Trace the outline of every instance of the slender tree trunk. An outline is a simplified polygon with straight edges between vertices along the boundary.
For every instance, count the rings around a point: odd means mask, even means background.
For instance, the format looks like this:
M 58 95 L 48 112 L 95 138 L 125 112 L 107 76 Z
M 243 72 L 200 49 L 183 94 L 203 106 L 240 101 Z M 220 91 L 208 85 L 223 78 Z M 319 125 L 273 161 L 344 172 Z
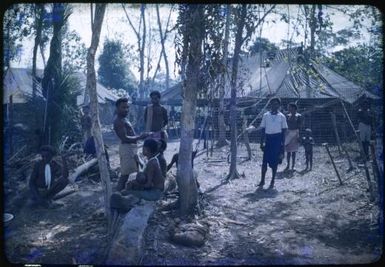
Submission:
M 143 99 L 145 94 L 144 89 L 144 62 L 145 42 L 146 34 L 145 15 L 145 9 L 146 5 L 145 4 L 141 4 L 141 19 L 143 22 L 143 29 L 141 41 L 140 52 L 140 76 L 139 91 L 140 89 L 139 95 L 140 93 L 140 98 Z
M 237 29 L 235 43 L 234 53 L 232 65 L 231 81 L 230 82 L 231 89 L 230 110 L 231 135 L 231 145 L 230 149 L 231 153 L 231 158 L 229 174 L 227 178 L 228 179 L 238 178 L 238 173 L 236 168 L 237 146 L 237 124 L 236 101 L 237 79 L 238 72 L 238 68 L 239 56 L 242 44 L 242 36 L 243 30 L 245 23 L 247 8 L 247 4 L 242 4 L 241 12 L 238 17 Z
M 223 52 L 223 60 L 224 72 L 222 76 L 219 95 L 219 101 L 218 120 L 219 136 L 218 141 L 216 145 L 217 147 L 221 147 L 225 145 L 227 145 L 226 136 L 226 127 L 224 117 L 225 110 L 224 105 L 224 100 L 226 81 L 226 75 L 228 70 L 228 66 L 227 62 L 228 54 L 229 34 L 230 22 L 231 7 L 230 5 L 226 5 L 226 17 L 225 32 Z
M 189 19 L 184 21 L 188 30 L 188 36 L 185 35 L 184 38 L 189 37 L 190 43 L 190 48 L 188 51 L 188 63 L 187 65 L 185 85 L 183 88 L 184 92 L 184 96 L 182 108 L 181 123 L 181 137 L 179 155 L 179 161 L 177 173 L 177 180 L 180 196 L 180 211 L 182 215 L 185 215 L 192 212 L 197 203 L 197 197 L 198 195 L 195 178 L 193 176 L 191 161 L 192 151 L 192 146 L 194 134 L 195 122 L 195 115 L 199 79 L 199 75 L 202 57 L 202 43 L 204 36 L 204 25 L 201 24 L 204 13 L 204 5 L 189 5 L 187 12 Z
M 43 61 L 44 69 L 46 66 L 46 61 L 44 53 L 44 49 L 42 44 L 40 44 L 39 47 L 41 55 Z
M 59 127 L 56 126 L 60 123 L 60 120 L 57 120 L 58 117 L 60 118 L 60 114 L 57 114 L 61 112 L 61 110 L 59 110 L 53 105 L 53 103 L 56 100 L 56 91 L 61 79 L 61 69 L 62 69 L 62 53 L 61 53 L 61 43 L 62 43 L 62 28 L 63 28 L 65 22 L 65 18 L 64 18 L 67 6 L 67 4 L 56 3 L 53 5 L 52 19 L 53 19 L 53 36 L 50 43 L 50 54 L 47 62 L 47 65 L 46 68 L 44 69 L 44 76 L 42 81 L 43 93 L 46 96 L 46 101 L 47 101 L 47 114 L 46 115 L 47 116 L 47 122 L 43 130 L 44 131 L 44 142 L 47 143 L 49 139 L 53 139 L 55 143 L 57 140 L 56 140 L 58 137 L 56 137 L 56 131 Z M 53 132 L 50 134 L 48 130 L 51 127 L 51 129 L 53 129 Z M 53 138 L 50 138 L 51 137 L 51 134 L 53 135 Z M 50 116 L 47 116 L 47 114 L 51 114 Z M 52 114 L 55 114 L 55 116 L 52 116 Z
M 42 28 L 43 19 L 44 13 L 44 5 L 42 4 L 35 4 L 35 26 L 36 32 L 35 41 L 33 49 L 32 70 L 32 94 L 33 100 L 36 96 L 37 87 L 36 74 L 36 65 L 38 48 L 41 42 Z
M 316 6 L 314 3 L 311 8 L 310 19 L 310 26 L 309 24 L 310 32 L 310 53 L 309 57 L 312 58 L 314 55 L 315 40 L 316 22 L 316 18 L 315 14 L 316 10 Z
M 159 12 L 159 6 L 157 3 L 156 8 L 157 16 L 157 20 L 159 28 L 159 32 L 161 41 L 162 48 L 160 58 L 163 55 L 166 71 L 166 91 L 169 87 L 169 69 L 167 56 L 165 47 L 164 43 L 166 38 L 166 33 L 167 31 L 168 21 L 166 27 L 166 31 L 164 35 L 163 35 Z M 159 60 L 156 71 L 156 73 L 159 67 L 160 59 Z M 154 77 L 155 79 L 155 75 L 156 75 L 155 73 Z M 171 10 L 170 13 L 171 15 Z M 170 20 L 170 15 L 169 18 Z
M 95 141 L 96 151 L 98 162 L 99 170 L 104 189 L 105 211 L 108 221 L 108 228 L 110 228 L 111 224 L 110 199 L 111 193 L 111 185 L 107 161 L 105 155 L 104 143 L 103 141 L 100 124 L 98 104 L 98 99 L 96 89 L 96 77 L 94 64 L 96 51 L 98 47 L 101 29 L 104 17 L 106 6 L 106 4 L 96 4 L 93 25 L 91 45 L 88 50 L 87 57 L 87 74 L 86 89 L 89 93 L 90 97 L 90 107 L 92 122 L 92 134 Z

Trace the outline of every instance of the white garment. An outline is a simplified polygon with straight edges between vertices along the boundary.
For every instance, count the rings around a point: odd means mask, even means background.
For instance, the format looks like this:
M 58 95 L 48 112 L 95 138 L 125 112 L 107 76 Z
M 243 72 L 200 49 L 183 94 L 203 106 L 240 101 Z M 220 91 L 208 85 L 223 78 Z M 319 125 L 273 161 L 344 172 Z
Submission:
M 49 164 L 46 164 L 45 167 L 45 183 L 48 189 L 50 189 L 51 181 L 51 169 Z
M 265 133 L 268 134 L 272 134 L 281 133 L 282 129 L 286 129 L 288 128 L 286 118 L 281 112 L 276 112 L 278 113 L 274 115 L 270 112 L 266 112 L 263 116 L 261 121 L 260 128 L 265 128 Z

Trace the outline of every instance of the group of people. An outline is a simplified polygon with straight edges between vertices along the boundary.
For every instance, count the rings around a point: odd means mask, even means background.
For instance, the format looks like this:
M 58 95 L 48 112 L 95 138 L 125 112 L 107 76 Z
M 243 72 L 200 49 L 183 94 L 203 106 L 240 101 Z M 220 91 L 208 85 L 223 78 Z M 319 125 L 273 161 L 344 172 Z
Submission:
M 297 112 L 297 105 L 294 103 L 288 103 L 288 114 L 286 115 L 279 111 L 281 104 L 280 98 L 272 98 L 269 103 L 270 105 L 270 111 L 264 113 L 262 120 L 258 128 L 261 130 L 261 138 L 260 147 L 263 152 L 263 156 L 261 174 L 261 179 L 258 186 L 263 187 L 265 183 L 265 178 L 268 165 L 272 171 L 272 177 L 269 188 L 273 188 L 274 186 L 278 165 L 283 162 L 285 150 L 287 154 L 287 164 L 285 171 L 290 169 L 290 159 L 292 163 L 291 168 L 294 169 L 296 156 L 300 143 L 304 144 L 306 159 L 306 171 L 310 167 L 310 171 L 312 168 L 312 162 L 314 141 L 311 135 L 311 130 L 306 128 L 304 137 L 300 138 L 300 130 L 302 126 L 302 118 L 301 114 Z M 252 126 L 246 129 L 250 131 L 257 129 L 256 127 Z
M 121 98 L 116 101 L 116 111 L 113 123 L 113 128 L 120 141 L 119 147 L 120 167 L 121 174 L 110 202 L 111 208 L 125 211 L 140 199 L 153 201 L 162 198 L 167 171 L 168 171 L 174 163 L 178 164 L 178 154 L 175 154 L 168 166 L 163 154 L 167 147 L 167 136 L 166 127 L 168 123 L 167 110 L 160 103 L 161 94 L 157 91 L 150 92 L 151 104 L 146 107 L 144 113 L 145 131 L 139 135 L 135 133 L 134 129 L 127 117 L 129 113 L 129 99 Z M 288 114 L 284 115 L 280 110 L 281 102 L 279 98 L 272 98 L 269 103 L 271 110 L 263 114 L 262 120 L 258 128 L 261 129 L 261 140 L 260 147 L 263 152 L 260 187 L 264 186 L 267 169 L 268 165 L 272 171 L 272 177 L 269 188 L 273 188 L 277 171 L 278 165 L 282 163 L 286 150 L 287 164 L 285 170 L 290 170 L 290 161 L 292 170 L 295 166 L 296 154 L 301 143 L 304 147 L 306 160 L 306 170 L 312 170 L 314 142 L 311 129 L 305 129 L 304 137 L 300 137 L 300 132 L 302 125 L 302 116 L 297 111 L 296 103 L 288 103 Z M 68 170 L 65 156 L 62 156 L 62 164 L 53 159 L 56 153 L 54 148 L 48 145 L 41 147 L 40 153 L 43 158 L 35 164 L 29 182 L 29 186 L 34 203 L 46 206 L 50 206 L 55 195 L 66 187 L 69 182 L 68 177 Z M 358 113 L 360 135 L 364 152 L 368 157 L 369 143 L 373 121 L 373 117 L 366 100 Z M 138 140 L 144 140 L 142 153 L 147 159 L 146 163 L 138 154 Z M 84 128 L 90 129 L 91 123 L 90 117 L 81 121 Z M 84 142 L 92 138 L 90 131 L 86 131 Z M 252 126 L 247 129 L 248 133 L 256 128 Z M 197 151 L 193 151 L 192 159 L 193 161 Z M 129 179 L 130 175 L 134 175 L 133 179 Z

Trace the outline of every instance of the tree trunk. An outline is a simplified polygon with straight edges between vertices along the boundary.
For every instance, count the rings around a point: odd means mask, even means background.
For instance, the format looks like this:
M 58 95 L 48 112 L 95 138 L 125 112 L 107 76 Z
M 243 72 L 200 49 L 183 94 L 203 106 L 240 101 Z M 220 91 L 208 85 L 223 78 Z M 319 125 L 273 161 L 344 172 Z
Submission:
M 145 41 L 146 34 L 145 17 L 145 4 L 141 4 L 141 19 L 143 22 L 143 29 L 141 41 L 140 50 L 140 75 L 139 90 L 140 90 L 139 94 L 141 99 L 143 99 L 145 94 L 144 89 L 144 61 Z
M 37 54 L 38 48 L 41 42 L 42 28 L 44 12 L 44 5 L 42 4 L 35 4 L 35 25 L 36 33 L 33 51 L 32 68 L 32 94 L 33 100 L 36 96 L 37 85 L 36 76 L 36 68 Z
M 159 5 L 157 4 L 156 6 L 157 18 L 159 29 L 160 38 L 162 47 L 161 54 L 161 58 L 163 54 L 163 56 L 166 70 L 166 91 L 169 87 L 169 69 L 167 56 L 166 51 L 164 44 L 166 37 L 166 35 L 168 23 L 167 23 L 166 27 L 166 31 L 164 35 L 163 34 L 162 29 L 159 12 Z M 159 65 L 159 63 L 158 63 L 156 71 L 157 72 Z M 171 15 L 171 11 L 170 9 L 170 13 Z M 155 79 L 155 74 L 154 77 Z M 159 61 L 160 63 L 160 60 Z
M 96 86 L 96 77 L 94 64 L 96 51 L 99 43 L 100 33 L 104 17 L 106 6 L 106 4 L 96 4 L 95 9 L 91 44 L 88 50 L 87 57 L 87 74 L 86 89 L 89 93 L 90 97 L 90 107 L 92 122 L 92 135 L 94 136 L 100 176 L 104 186 L 105 214 L 107 215 L 108 223 L 108 229 L 111 225 L 110 200 L 111 190 L 111 185 L 107 161 L 105 155 L 104 144 L 100 127 L 99 113 Z
M 309 58 L 312 58 L 314 55 L 315 40 L 316 22 L 315 11 L 316 13 L 316 6 L 314 3 L 311 8 L 310 19 L 310 53 Z
M 204 13 L 204 5 L 189 5 L 187 12 L 189 19 L 184 20 L 187 31 L 185 31 L 184 39 L 185 38 L 190 41 L 190 48 L 188 51 L 188 61 L 186 73 L 186 80 L 184 81 L 183 94 L 184 96 L 182 108 L 181 123 L 181 137 L 179 155 L 179 161 L 177 173 L 177 180 L 180 196 L 179 200 L 180 206 L 180 214 L 185 215 L 192 212 L 197 203 L 197 199 L 198 193 L 196 183 L 194 179 L 191 164 L 192 150 L 192 146 L 194 134 L 195 122 L 195 114 L 197 98 L 197 93 L 199 89 L 199 75 L 202 57 L 202 43 L 204 36 L 204 25 L 201 24 Z
M 53 22 L 53 36 L 51 40 L 50 47 L 50 54 L 48 60 L 47 65 L 44 70 L 44 76 L 42 82 L 43 94 L 46 98 L 47 104 L 47 114 L 55 114 L 55 116 L 47 116 L 47 122 L 44 128 L 44 142 L 47 143 L 51 135 L 48 130 L 51 126 L 54 132 L 52 133 L 54 141 L 56 142 L 56 132 L 57 126 L 60 121 L 56 118 L 61 115 L 59 114 L 62 110 L 58 110 L 53 104 L 56 98 L 56 91 L 60 81 L 62 64 L 62 55 L 61 51 L 62 35 L 62 29 L 64 25 L 65 21 L 64 17 L 67 6 L 67 4 L 55 3 L 53 6 L 52 16 Z
M 227 145 L 226 136 L 226 127 L 224 117 L 225 110 L 224 105 L 224 100 L 226 80 L 226 74 L 228 69 L 227 66 L 228 50 L 229 38 L 230 18 L 231 10 L 231 6 L 227 4 L 226 9 L 226 16 L 225 33 L 224 42 L 223 55 L 223 59 L 224 73 L 222 74 L 222 78 L 219 95 L 220 100 L 219 101 L 218 120 L 219 136 L 218 141 L 216 145 L 217 147 L 221 147 L 225 145 Z
M 231 145 L 230 149 L 231 153 L 231 158 L 229 174 L 227 179 L 233 179 L 238 177 L 238 173 L 236 168 L 237 146 L 237 124 L 236 101 L 237 79 L 238 72 L 238 68 L 239 56 L 242 44 L 242 36 L 243 30 L 245 23 L 247 9 L 247 5 L 243 4 L 241 9 L 241 13 L 238 17 L 237 29 L 235 43 L 234 53 L 232 65 L 231 81 L 230 82 L 231 89 L 230 110 L 231 137 Z

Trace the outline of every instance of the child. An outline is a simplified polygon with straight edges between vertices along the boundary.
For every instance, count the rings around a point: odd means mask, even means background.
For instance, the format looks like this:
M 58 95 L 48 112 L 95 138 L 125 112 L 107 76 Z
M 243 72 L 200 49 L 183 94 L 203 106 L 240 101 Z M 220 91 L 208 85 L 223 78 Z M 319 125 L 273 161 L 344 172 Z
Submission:
M 311 129 L 307 128 L 306 130 L 305 128 L 305 136 L 303 137 L 302 138 L 301 142 L 305 149 L 306 165 L 306 169 L 307 171 L 310 163 L 310 168 L 309 170 L 313 170 L 312 169 L 313 149 L 314 141 L 311 135 L 312 135 L 312 133 Z

